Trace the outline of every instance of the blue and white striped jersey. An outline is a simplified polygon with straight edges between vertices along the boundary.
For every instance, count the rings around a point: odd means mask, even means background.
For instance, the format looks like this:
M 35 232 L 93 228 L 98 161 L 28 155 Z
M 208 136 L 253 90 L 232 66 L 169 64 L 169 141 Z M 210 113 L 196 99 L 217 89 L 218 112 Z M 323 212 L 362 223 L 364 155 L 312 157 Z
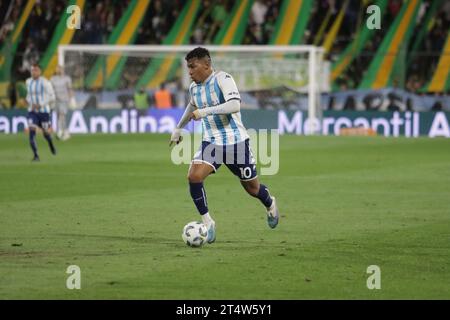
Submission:
M 31 77 L 26 80 L 27 95 L 26 98 L 29 106 L 27 111 L 32 111 L 46 113 L 50 113 L 50 108 L 49 103 L 55 100 L 55 95 L 54 90 L 51 83 L 45 78 L 41 76 L 37 79 L 34 79 Z M 40 107 L 36 110 L 33 110 L 33 105 L 37 105 Z
M 190 95 L 190 103 L 200 109 L 211 107 L 221 104 L 233 99 L 240 99 L 240 95 L 235 82 L 231 75 L 222 71 L 215 71 L 202 83 L 198 83 L 192 82 L 189 89 Z M 234 144 L 248 139 L 248 135 L 241 119 L 241 112 L 221 115 L 210 115 L 202 118 L 202 131 L 203 141 L 207 141 L 217 145 L 221 145 Z

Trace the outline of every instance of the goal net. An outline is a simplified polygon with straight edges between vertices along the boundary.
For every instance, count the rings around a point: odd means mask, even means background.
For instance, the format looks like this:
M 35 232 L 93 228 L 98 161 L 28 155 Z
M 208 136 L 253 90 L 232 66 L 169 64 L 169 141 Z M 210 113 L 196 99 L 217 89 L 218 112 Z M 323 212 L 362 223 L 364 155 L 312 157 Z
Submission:
M 86 97 L 96 95 L 96 108 L 127 107 L 132 106 L 132 100 L 127 102 L 125 97 L 130 96 L 135 90 L 144 89 L 151 95 L 163 82 L 176 98 L 175 107 L 184 107 L 187 101 L 187 92 L 190 82 L 184 56 L 196 46 L 170 46 L 136 45 L 125 46 L 105 45 L 61 45 L 59 49 L 58 56 L 59 64 L 63 66 L 66 74 L 71 77 L 74 88 L 79 96 Z M 231 74 L 237 83 L 242 99 L 242 108 L 257 109 L 275 109 L 308 111 L 308 118 L 320 120 L 322 113 L 320 94 L 329 91 L 329 64 L 323 61 L 323 48 L 312 46 L 254 46 L 205 46 L 211 53 L 214 70 L 222 70 Z

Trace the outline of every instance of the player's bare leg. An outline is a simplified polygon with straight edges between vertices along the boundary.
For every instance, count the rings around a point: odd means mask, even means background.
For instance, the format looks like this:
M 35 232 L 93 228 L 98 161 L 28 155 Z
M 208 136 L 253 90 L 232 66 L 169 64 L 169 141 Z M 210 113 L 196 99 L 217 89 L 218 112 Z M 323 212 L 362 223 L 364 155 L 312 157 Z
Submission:
M 208 176 L 214 171 L 213 167 L 211 165 L 201 162 L 197 162 L 194 160 L 191 165 L 189 169 L 188 175 L 188 179 L 190 183 L 202 183 L 206 178 Z
M 246 181 L 241 181 L 241 183 L 244 188 L 250 195 L 259 199 L 263 204 L 266 208 L 267 212 L 267 220 L 268 224 L 271 228 L 275 228 L 277 226 L 279 219 L 279 214 L 277 206 L 275 197 L 271 196 L 266 186 L 260 183 L 257 177 L 253 179 Z
M 205 224 L 208 230 L 207 243 L 213 243 L 216 237 L 215 232 L 215 224 L 214 220 L 210 217 L 208 209 L 207 204 L 206 192 L 203 185 L 203 181 L 214 171 L 214 167 L 206 163 L 193 161 L 189 169 L 188 175 L 188 179 L 190 187 L 190 193 L 193 200 L 200 214 L 201 214 L 203 223 Z

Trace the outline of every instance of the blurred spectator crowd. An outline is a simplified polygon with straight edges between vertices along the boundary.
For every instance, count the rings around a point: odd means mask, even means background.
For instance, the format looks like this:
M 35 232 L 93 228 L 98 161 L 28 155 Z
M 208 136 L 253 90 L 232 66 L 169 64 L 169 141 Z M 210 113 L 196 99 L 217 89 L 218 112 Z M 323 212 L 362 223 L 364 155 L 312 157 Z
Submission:
M 321 45 L 326 34 L 342 7 L 347 4 L 343 23 L 329 53 L 326 58 L 332 62 L 336 61 L 341 53 L 361 29 L 366 16 L 364 0 L 318 0 L 313 2 L 311 14 L 305 33 L 302 37 L 302 43 L 307 44 Z M 23 80 L 29 76 L 28 70 L 31 64 L 39 61 L 50 42 L 52 33 L 67 5 L 67 0 L 36 0 L 28 21 L 23 31 L 13 65 L 15 80 Z M 450 1 L 443 1 L 424 40 L 413 55 L 408 53 L 408 48 L 405 48 L 405 71 L 402 78 L 396 79 L 396 84 L 404 87 L 413 92 L 417 92 L 430 78 L 430 73 L 434 70 L 445 42 L 450 25 Z M 86 7 L 82 14 L 83 28 L 75 33 L 72 43 L 95 44 L 104 44 L 122 15 L 130 4 L 130 0 L 101 0 L 97 1 L 86 1 Z M 186 2 L 182 0 L 151 0 L 135 40 L 135 44 L 163 44 L 166 36 L 177 20 Z M 207 44 L 214 44 L 215 39 L 238 0 L 202 0 L 200 10 L 192 28 L 189 43 L 198 45 Z M 252 5 L 242 44 L 249 45 L 271 43 L 283 0 L 255 0 Z M 381 28 L 367 43 L 361 55 L 357 57 L 348 69 L 337 81 L 339 88 L 344 90 L 357 87 L 389 28 Z M 26 0 L 0 0 L 0 44 L 4 42 L 14 29 L 26 4 Z M 382 21 L 383 26 L 390 26 L 401 9 L 404 0 L 390 0 Z M 416 21 L 416 28 L 411 43 L 419 33 L 419 28 L 424 28 L 423 19 L 433 0 L 424 0 Z M 136 75 L 143 66 L 136 64 L 128 68 L 125 77 L 128 86 L 135 85 Z

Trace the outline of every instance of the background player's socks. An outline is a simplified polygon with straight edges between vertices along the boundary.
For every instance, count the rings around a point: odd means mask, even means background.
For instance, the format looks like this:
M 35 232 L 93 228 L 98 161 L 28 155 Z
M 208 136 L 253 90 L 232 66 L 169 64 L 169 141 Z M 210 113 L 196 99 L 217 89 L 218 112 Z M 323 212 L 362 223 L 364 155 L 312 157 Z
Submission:
M 190 187 L 190 193 L 193 200 L 197 208 L 198 212 L 202 215 L 207 214 L 208 212 L 207 204 L 206 193 L 203 186 L 203 183 L 189 183 Z
M 53 142 L 50 134 L 46 133 L 48 134 L 44 134 L 44 136 L 48 143 L 51 151 L 53 153 L 51 154 L 56 154 L 56 150 L 53 144 Z
M 260 184 L 260 188 L 257 197 L 263 204 L 266 208 L 270 208 L 272 204 L 272 199 L 268 190 L 266 186 L 262 184 Z
M 36 132 L 35 130 L 30 130 L 29 133 L 29 139 L 30 145 L 34 154 L 34 158 L 38 158 L 36 142 L 35 140 Z

